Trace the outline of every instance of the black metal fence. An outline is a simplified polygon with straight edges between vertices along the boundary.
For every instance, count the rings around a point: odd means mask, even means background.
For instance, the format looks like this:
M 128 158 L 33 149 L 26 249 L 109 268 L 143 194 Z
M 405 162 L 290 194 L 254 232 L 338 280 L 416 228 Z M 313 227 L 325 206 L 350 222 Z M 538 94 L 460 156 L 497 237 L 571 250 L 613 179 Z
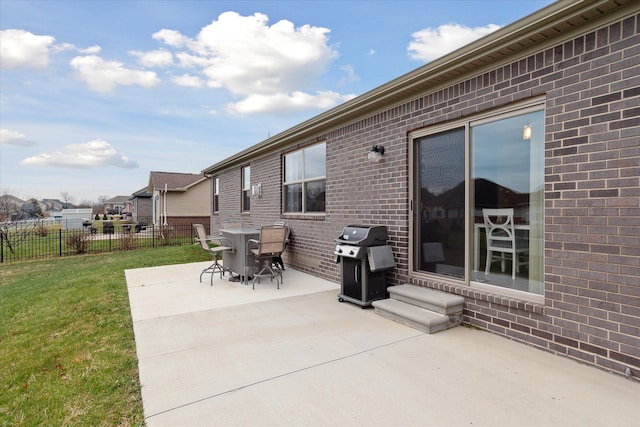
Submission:
M 133 224 L 106 221 L 98 224 L 91 223 L 76 229 L 66 229 L 58 224 L 53 226 L 45 222 L 36 222 L 6 223 L 0 224 L 0 263 L 23 260 L 51 258 L 84 254 L 108 252 L 167 246 L 189 245 L 195 243 L 194 227 L 190 224 L 155 226 L 141 226 Z

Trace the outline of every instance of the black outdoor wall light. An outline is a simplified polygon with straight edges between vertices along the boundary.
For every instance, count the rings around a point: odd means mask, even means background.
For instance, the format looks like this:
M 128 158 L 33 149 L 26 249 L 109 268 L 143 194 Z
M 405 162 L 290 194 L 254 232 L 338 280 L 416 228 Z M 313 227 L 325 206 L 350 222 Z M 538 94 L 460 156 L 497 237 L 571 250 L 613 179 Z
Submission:
M 372 149 L 371 150 L 368 154 L 368 158 L 369 160 L 377 163 L 381 161 L 384 153 L 385 151 L 384 147 L 381 145 L 373 145 Z

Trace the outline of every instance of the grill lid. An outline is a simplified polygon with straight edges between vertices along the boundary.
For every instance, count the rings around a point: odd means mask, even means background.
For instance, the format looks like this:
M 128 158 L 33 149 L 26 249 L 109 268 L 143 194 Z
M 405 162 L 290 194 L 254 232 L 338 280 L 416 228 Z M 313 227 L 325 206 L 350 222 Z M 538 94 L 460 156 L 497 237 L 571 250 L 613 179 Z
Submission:
M 352 225 L 348 225 L 344 227 L 342 234 L 335 239 L 338 243 L 360 246 L 374 246 L 387 244 L 386 243 L 388 237 L 386 226 L 372 226 Z

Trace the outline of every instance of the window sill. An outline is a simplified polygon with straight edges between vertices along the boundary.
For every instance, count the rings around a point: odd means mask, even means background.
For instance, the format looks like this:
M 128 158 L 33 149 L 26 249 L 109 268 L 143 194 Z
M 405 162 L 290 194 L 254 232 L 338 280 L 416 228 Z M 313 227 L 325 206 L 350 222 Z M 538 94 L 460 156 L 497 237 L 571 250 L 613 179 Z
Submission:
M 514 308 L 533 313 L 543 315 L 545 306 L 544 301 L 544 296 L 505 289 L 505 293 L 498 293 L 496 287 L 479 284 L 472 281 L 470 286 L 456 280 L 428 275 L 419 274 L 414 273 L 410 281 L 414 284 L 458 295 L 507 307 Z
M 325 213 L 284 213 L 280 216 L 284 219 L 292 219 L 316 221 L 323 221 L 327 218 Z

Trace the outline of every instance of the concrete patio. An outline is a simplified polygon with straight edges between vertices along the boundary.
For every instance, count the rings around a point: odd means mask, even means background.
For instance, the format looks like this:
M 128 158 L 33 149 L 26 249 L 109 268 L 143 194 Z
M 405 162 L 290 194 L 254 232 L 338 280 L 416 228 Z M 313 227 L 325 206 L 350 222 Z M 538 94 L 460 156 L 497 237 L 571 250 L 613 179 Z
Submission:
M 429 335 L 377 315 L 372 310 L 337 301 L 338 285 L 288 268 L 279 290 L 266 279 L 256 289 L 216 276 L 212 287 L 207 276 L 199 283 L 199 274 L 210 262 L 126 270 L 137 350 L 145 419 L 148 426 L 464 426 L 609 426 L 638 425 L 640 414 L 640 384 L 482 331 L 461 327 Z

